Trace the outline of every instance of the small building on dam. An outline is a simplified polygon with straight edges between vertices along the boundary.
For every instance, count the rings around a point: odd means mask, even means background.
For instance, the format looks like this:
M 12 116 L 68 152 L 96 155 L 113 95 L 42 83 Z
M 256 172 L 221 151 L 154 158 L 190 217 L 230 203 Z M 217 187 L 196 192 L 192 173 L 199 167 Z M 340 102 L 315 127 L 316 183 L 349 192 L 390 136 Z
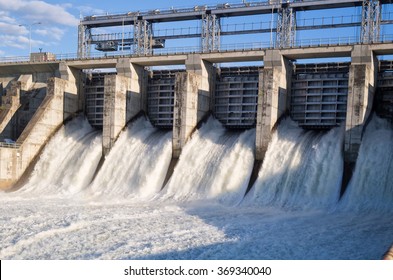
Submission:
M 192 133 L 211 114 L 229 129 L 244 129 L 255 128 L 255 160 L 260 163 L 264 158 L 273 130 L 282 117 L 288 116 L 304 129 L 326 130 L 339 125 L 345 126 L 344 157 L 346 172 L 350 172 L 356 161 L 365 125 L 372 112 L 393 121 L 393 60 L 388 59 L 393 53 L 393 37 L 385 33 L 393 22 L 393 15 L 383 13 L 385 7 L 392 5 L 390 0 L 361 0 L 279 1 L 264 1 L 183 8 L 83 17 L 78 28 L 78 54 L 69 56 L 46 53 L 33 53 L 25 59 L 0 59 L 0 86 L 1 100 L 0 123 L 0 189 L 12 188 L 29 170 L 52 135 L 68 120 L 83 112 L 93 127 L 102 131 L 103 158 L 108 154 L 120 133 L 127 124 L 141 114 L 145 114 L 153 125 L 173 132 L 172 146 L 173 158 L 177 159 Z M 334 37 L 334 31 L 357 30 L 357 37 Z M 192 40 L 193 47 L 170 44 L 178 40 Z M 324 32 L 333 35 L 328 38 L 315 37 Z M 360 14 L 343 16 L 349 9 Z M 106 34 L 100 30 L 113 30 L 113 34 Z M 234 43 L 223 45 L 223 38 Z M 307 38 L 300 41 L 299 34 Z M 324 17 L 314 17 L 322 12 Z

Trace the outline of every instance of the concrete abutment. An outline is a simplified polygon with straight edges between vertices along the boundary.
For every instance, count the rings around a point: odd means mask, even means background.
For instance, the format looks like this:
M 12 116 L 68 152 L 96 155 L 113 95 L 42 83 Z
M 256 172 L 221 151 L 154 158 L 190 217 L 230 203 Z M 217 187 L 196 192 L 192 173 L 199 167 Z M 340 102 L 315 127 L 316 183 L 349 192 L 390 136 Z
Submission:
M 11 188 L 22 176 L 39 154 L 47 142 L 51 137 L 62 125 L 64 121 L 70 114 L 74 114 L 74 109 L 78 107 L 75 103 L 65 107 L 65 94 L 69 81 L 57 78 L 52 78 L 48 80 L 47 95 L 39 108 L 35 113 L 30 121 L 20 136 L 17 140 L 16 144 L 8 147 L 0 147 L 0 187 L 4 189 Z

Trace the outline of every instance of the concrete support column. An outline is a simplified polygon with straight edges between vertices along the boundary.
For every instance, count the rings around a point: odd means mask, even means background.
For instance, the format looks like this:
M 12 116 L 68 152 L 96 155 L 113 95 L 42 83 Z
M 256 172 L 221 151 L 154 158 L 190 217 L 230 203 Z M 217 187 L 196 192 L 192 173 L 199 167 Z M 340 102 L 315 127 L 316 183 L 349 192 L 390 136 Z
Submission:
M 185 72 L 176 74 L 175 87 L 174 121 L 173 126 L 173 151 L 172 153 L 174 158 L 179 158 L 182 149 L 194 130 L 198 122 L 197 119 L 198 112 L 197 108 L 198 100 L 198 94 L 200 83 L 200 76 L 192 73 Z
M 103 129 L 103 155 L 107 155 L 111 149 L 113 145 L 119 134 L 126 124 L 126 93 L 129 87 L 130 79 L 126 77 L 115 75 L 109 75 L 105 76 L 104 101 Z
M 120 58 L 117 63 L 116 70 L 117 68 L 117 75 L 124 77 L 129 79 L 129 87 L 126 93 L 126 120 L 127 122 L 138 114 L 142 110 L 147 111 L 147 74 L 143 66 L 131 63 L 130 59 L 124 58 Z
M 109 75 L 105 77 L 104 96 L 103 136 L 103 155 L 107 155 L 112 147 L 118 136 L 129 120 L 136 116 L 142 109 L 143 100 L 145 97 L 145 89 L 147 85 L 144 81 L 146 76 L 143 67 L 138 65 L 132 64 L 128 58 L 119 58 L 117 65 L 117 75 Z
M 22 74 L 24 75 L 20 75 L 20 78 L 19 76 L 18 80 L 21 84 L 21 90 L 26 91 L 28 91 L 30 88 L 32 84 L 32 75 L 30 74 Z
M 344 160 L 346 164 L 354 164 L 356 161 L 361 142 L 362 135 L 364 126 L 368 117 L 369 117 L 372 107 L 376 84 L 377 72 L 377 60 L 370 49 L 368 45 L 355 45 L 351 56 L 352 60 L 349 72 L 348 95 L 345 135 Z
M 78 94 L 82 92 L 81 87 L 81 71 L 77 69 L 69 67 L 64 61 L 59 64 L 59 75 L 61 79 L 65 81 L 64 98 L 64 119 L 66 119 L 82 109 L 84 106 L 84 98 L 83 94 Z
M 188 56 L 186 63 L 186 72 L 176 74 L 175 87 L 173 138 L 173 158 L 179 158 L 181 151 L 199 122 L 206 116 L 211 109 L 212 99 L 212 95 L 214 84 L 214 78 L 215 70 L 211 63 L 202 60 L 200 56 L 201 55 L 193 54 Z
M 66 91 L 71 92 L 78 92 L 79 80 L 80 77 L 79 70 L 68 66 L 65 62 L 61 62 L 59 65 L 59 71 L 60 75 L 59 75 L 61 79 L 68 81 L 66 85 Z
M 279 50 L 267 50 L 264 59 L 264 69 L 260 71 L 259 78 L 258 100 L 256 134 L 256 160 L 263 160 L 269 143 L 271 138 L 272 129 L 276 124 L 280 117 L 284 115 L 288 108 L 290 98 L 290 87 L 292 71 L 292 68 L 289 61 L 281 55 Z

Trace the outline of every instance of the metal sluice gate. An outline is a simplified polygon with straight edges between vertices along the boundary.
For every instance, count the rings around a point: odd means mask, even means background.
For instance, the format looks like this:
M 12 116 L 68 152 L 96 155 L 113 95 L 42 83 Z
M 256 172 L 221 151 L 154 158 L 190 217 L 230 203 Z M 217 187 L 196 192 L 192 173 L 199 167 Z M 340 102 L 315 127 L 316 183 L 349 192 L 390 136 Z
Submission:
M 328 128 L 338 125 L 346 119 L 349 69 L 349 63 L 329 63 L 325 64 L 295 65 L 292 77 L 291 96 L 291 101 L 290 108 L 291 118 L 295 121 L 302 127 L 311 129 L 316 128 Z

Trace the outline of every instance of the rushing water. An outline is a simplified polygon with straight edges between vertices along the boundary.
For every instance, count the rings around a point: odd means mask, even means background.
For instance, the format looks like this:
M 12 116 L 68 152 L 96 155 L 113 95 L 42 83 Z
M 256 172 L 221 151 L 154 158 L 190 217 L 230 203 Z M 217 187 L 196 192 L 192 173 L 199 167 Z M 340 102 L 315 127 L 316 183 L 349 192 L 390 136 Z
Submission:
M 240 132 L 229 132 L 213 118 L 195 132 L 184 148 L 170 181 L 161 189 L 171 157 L 171 133 L 153 128 L 146 119 L 139 119 L 123 131 L 92 183 L 101 154 L 101 135 L 93 130 L 82 117 L 67 124 L 51 140 L 45 148 L 28 182 L 16 193 L 0 193 L 0 259 L 380 259 L 392 242 L 393 225 L 391 221 L 392 199 L 392 151 L 393 130 L 390 124 L 377 118 L 372 121 L 366 131 L 353 178 L 343 199 L 337 205 L 343 168 L 342 153 L 343 128 L 336 128 L 326 132 L 305 132 L 290 121 L 283 121 L 273 136 L 255 185 L 242 202 L 250 176 L 254 159 L 255 130 Z M 332 207 L 340 204 L 340 211 L 331 211 Z
M 205 125 L 191 137 L 193 138 L 186 145 L 182 151 L 179 161 L 169 182 L 165 188 L 163 197 L 166 199 L 173 199 L 178 201 L 203 200 L 213 199 L 228 205 L 238 204 L 242 200 L 246 190 L 251 173 L 254 161 L 253 148 L 255 141 L 255 130 L 250 130 L 243 132 L 229 132 L 216 120 L 211 117 Z
M 247 197 L 246 202 L 254 205 L 269 206 L 274 206 L 287 209 L 315 209 L 332 208 L 338 202 L 340 191 L 343 163 L 341 147 L 343 142 L 343 130 L 340 128 L 334 128 L 327 132 L 306 131 L 300 128 L 290 120 L 285 120 L 273 135 L 257 180 L 253 188 Z
M 366 212 L 372 211 L 393 212 L 393 125 L 386 120 L 374 116 L 367 127 L 363 137 L 353 177 L 343 198 L 340 203 L 339 208 L 351 211 Z
M 25 196 L 58 196 L 71 195 L 79 192 L 83 190 L 89 185 L 100 159 L 102 152 L 102 135 L 93 129 L 85 118 L 78 117 L 61 128 L 46 146 L 37 163 L 27 183 L 16 194 L 25 194 Z
M 92 193 L 108 198 L 122 198 L 147 199 L 151 197 L 161 190 L 171 158 L 172 152 L 172 133 L 154 128 L 146 118 L 140 118 L 120 135 L 113 148 L 105 160 L 104 164 L 95 179 L 91 187 Z

